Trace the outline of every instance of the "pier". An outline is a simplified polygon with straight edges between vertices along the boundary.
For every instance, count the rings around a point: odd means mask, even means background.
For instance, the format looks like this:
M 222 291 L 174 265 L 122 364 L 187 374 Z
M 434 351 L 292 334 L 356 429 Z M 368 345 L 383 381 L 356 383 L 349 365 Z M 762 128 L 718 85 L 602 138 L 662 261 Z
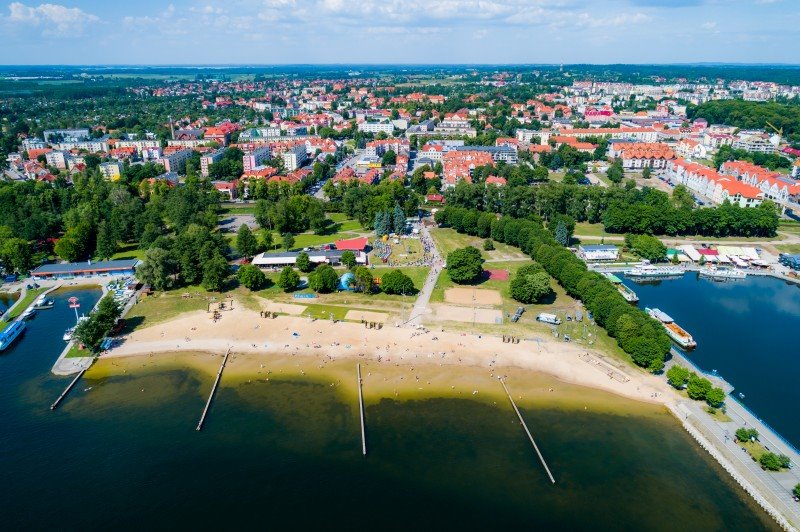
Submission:
M 78 374 L 70 383 L 62 393 L 57 399 L 50 407 L 51 410 L 55 410 L 71 390 L 77 382 L 83 375 L 87 370 L 88 368 L 81 370 Z
M 216 391 L 218 387 L 221 377 L 229 356 L 231 348 L 229 347 L 224 357 L 211 390 L 206 404 L 204 408 L 195 431 L 201 431 Z
M 499 379 L 508 397 L 510 402 L 520 421 L 534 449 L 552 484 L 555 484 L 555 480 L 536 443 L 510 393 L 503 379 Z
M 360 421 L 361 429 L 362 451 L 362 455 L 366 456 L 367 452 L 365 433 L 365 416 L 363 399 L 362 386 L 362 380 L 360 368 L 360 363 L 357 363 L 358 394 L 359 401 Z

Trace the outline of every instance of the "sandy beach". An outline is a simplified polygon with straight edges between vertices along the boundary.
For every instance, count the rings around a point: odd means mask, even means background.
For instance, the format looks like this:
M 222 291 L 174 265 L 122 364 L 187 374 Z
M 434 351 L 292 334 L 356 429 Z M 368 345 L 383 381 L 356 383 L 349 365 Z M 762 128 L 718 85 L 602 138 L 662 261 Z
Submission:
M 297 316 L 261 317 L 259 312 L 239 307 L 227 311 L 215 323 L 205 311 L 190 312 L 168 321 L 136 330 L 124 338 L 121 344 L 100 357 L 101 362 L 126 357 L 164 357 L 171 353 L 200 353 L 223 354 L 230 348 L 235 355 L 230 371 L 258 378 L 262 370 L 288 357 L 297 357 L 308 370 L 321 369 L 330 363 L 349 359 L 370 365 L 368 372 L 377 373 L 380 367 L 406 366 L 413 373 L 415 367 L 433 369 L 439 377 L 418 379 L 420 389 L 429 386 L 442 390 L 455 385 L 447 386 L 448 378 L 456 377 L 460 368 L 483 368 L 487 378 L 497 378 L 512 375 L 516 369 L 546 374 L 566 383 L 595 388 L 640 401 L 665 403 L 674 395 L 660 379 L 630 367 L 608 365 L 600 355 L 580 346 L 545 337 L 521 339 L 519 343 L 506 343 L 499 337 L 434 330 L 424 331 L 387 325 L 380 329 L 370 329 L 359 323 L 318 320 Z M 205 357 L 197 368 L 216 373 L 220 359 Z M 384 393 L 392 394 L 391 384 L 386 384 Z M 616 379 L 608 373 L 614 370 Z

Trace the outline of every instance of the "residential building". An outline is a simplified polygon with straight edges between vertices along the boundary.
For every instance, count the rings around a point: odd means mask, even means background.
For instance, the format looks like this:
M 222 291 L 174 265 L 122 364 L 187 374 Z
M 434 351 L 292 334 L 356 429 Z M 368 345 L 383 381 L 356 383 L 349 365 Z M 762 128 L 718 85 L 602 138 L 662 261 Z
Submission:
M 107 162 L 99 164 L 99 170 L 102 176 L 107 179 L 112 180 L 117 180 L 120 178 L 122 170 L 122 164 L 119 162 L 113 161 L 115 162 Z
M 186 161 L 192 156 L 193 150 L 187 148 L 174 150 L 168 153 L 166 151 L 162 158 L 162 163 L 165 168 L 166 172 L 170 172 L 185 173 Z
M 674 184 L 683 184 L 690 190 L 715 204 L 720 204 L 727 200 L 742 207 L 754 207 L 760 204 L 765 195 L 758 188 L 740 181 L 733 177 L 722 175 L 710 168 L 696 163 L 691 163 L 681 159 L 676 159 L 668 162 L 667 169 L 669 180 Z
M 472 184 L 472 173 L 476 167 L 489 165 L 494 167 L 494 160 L 491 154 L 485 151 L 479 150 L 452 150 L 443 155 L 443 180 L 442 187 L 446 189 L 454 187 L 458 182 L 463 180 Z
M 247 151 L 243 157 L 243 168 L 245 173 L 249 172 L 259 167 L 271 157 L 271 151 L 269 146 L 259 146 L 251 150 Z
M 758 188 L 763 194 L 764 198 L 772 200 L 785 205 L 788 201 L 795 201 L 800 195 L 800 182 L 787 176 L 769 170 L 746 161 L 727 161 L 721 166 L 720 174 L 732 176 L 744 183 Z
M 735 149 L 742 149 L 751 152 L 770 154 L 776 152 L 776 145 L 771 142 L 767 134 L 740 134 L 733 142 L 732 147 Z
M 665 144 L 657 143 L 647 143 L 631 142 L 629 143 L 611 143 L 609 147 L 609 156 L 613 158 L 620 158 L 624 169 L 629 170 L 636 170 L 645 168 L 660 169 L 665 169 L 668 161 L 675 158 L 675 154 L 671 148 Z
M 362 132 L 369 133 L 385 133 L 389 135 L 393 134 L 395 127 L 393 123 L 389 121 L 385 122 L 365 122 L 359 122 L 357 129 Z
M 285 169 L 290 172 L 295 170 L 301 166 L 305 162 L 307 155 L 305 143 L 298 143 L 284 149 L 281 155 L 283 159 Z
M 209 177 L 209 167 L 214 164 L 220 161 L 223 157 L 225 153 L 225 149 L 224 148 L 202 155 L 200 159 L 200 172 L 203 177 Z
M 45 153 L 46 164 L 60 169 L 67 169 L 67 162 L 70 157 L 68 152 L 56 150 Z
M 57 129 L 45 130 L 43 133 L 44 141 L 49 143 L 72 142 L 76 142 L 89 139 L 90 135 L 90 132 L 88 128 L 79 128 L 75 129 Z

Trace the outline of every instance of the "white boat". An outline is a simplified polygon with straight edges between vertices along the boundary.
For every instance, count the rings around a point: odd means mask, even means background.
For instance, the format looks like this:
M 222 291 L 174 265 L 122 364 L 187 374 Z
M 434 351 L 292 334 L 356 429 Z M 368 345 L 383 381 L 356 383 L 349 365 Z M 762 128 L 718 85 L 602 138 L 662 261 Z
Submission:
M 11 323 L 2 331 L 0 331 L 0 351 L 3 351 L 13 343 L 15 339 L 19 337 L 26 327 L 25 321 L 18 320 Z
M 653 318 L 660 322 L 663 326 L 668 335 L 676 344 L 685 349 L 690 349 L 696 347 L 696 343 L 688 332 L 677 324 L 670 316 L 656 308 L 645 308 L 645 311 Z
M 686 271 L 680 266 L 669 265 L 657 266 L 652 264 L 648 261 L 643 261 L 642 264 L 624 272 L 628 277 L 643 278 L 657 278 L 682 276 Z
M 31 318 L 35 314 L 36 310 L 35 310 L 32 305 L 31 307 L 27 308 L 22 314 L 20 319 L 23 320 Z
M 77 323 L 76 326 L 71 327 L 65 330 L 63 337 L 63 340 L 67 342 L 71 341 L 72 338 L 74 334 L 74 332 L 77 326 Z M 81 316 L 78 320 L 78 324 L 79 324 L 83 321 L 84 321 L 89 318 L 85 316 Z
M 46 297 L 46 295 L 40 295 L 35 301 L 32 306 L 35 310 L 49 309 L 54 307 L 54 300 Z
M 727 280 L 742 279 L 746 278 L 747 274 L 745 271 L 734 268 L 725 268 L 721 269 L 714 266 L 702 268 L 698 271 L 700 276 L 709 278 L 715 280 Z

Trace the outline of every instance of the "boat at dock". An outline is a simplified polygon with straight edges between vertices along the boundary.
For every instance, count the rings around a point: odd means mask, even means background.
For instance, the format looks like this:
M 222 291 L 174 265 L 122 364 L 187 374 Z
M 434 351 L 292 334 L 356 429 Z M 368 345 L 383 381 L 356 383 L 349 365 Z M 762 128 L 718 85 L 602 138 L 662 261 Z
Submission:
M 34 316 L 36 311 L 32 305 L 31 307 L 27 308 L 21 315 L 20 320 L 24 320 L 29 319 Z
M 620 278 L 615 275 L 607 272 L 602 274 L 611 281 L 615 286 L 620 293 L 625 299 L 627 301 L 631 303 L 635 303 L 639 301 L 637 294 L 631 289 L 624 284 Z
M 47 298 L 47 296 L 43 294 L 37 298 L 34 302 L 32 306 L 33 309 L 38 310 L 49 309 L 54 307 L 54 300 Z
M 721 281 L 742 279 L 746 278 L 747 274 L 745 271 L 735 268 L 718 268 L 714 266 L 701 268 L 698 273 L 701 277 L 705 277 L 714 280 L 719 280 Z
M 26 327 L 25 321 L 20 320 L 10 323 L 4 330 L 0 332 L 0 351 L 4 350 L 12 344 L 22 333 Z
M 686 330 L 681 327 L 668 315 L 662 311 L 656 308 L 644 308 L 648 315 L 661 323 L 665 329 L 668 335 L 676 344 L 685 349 L 692 349 L 697 345 L 692 336 Z
M 74 334 L 76 328 L 78 324 L 79 324 L 89 318 L 85 316 L 81 316 L 78 320 L 76 326 L 71 327 L 65 330 L 63 337 L 63 340 L 67 342 L 71 341 Z
M 631 269 L 624 272 L 626 276 L 639 279 L 639 278 L 650 279 L 656 278 L 679 277 L 684 275 L 685 271 L 681 266 L 668 265 L 658 266 L 652 264 L 648 261 L 643 261 L 641 265 L 636 266 Z

